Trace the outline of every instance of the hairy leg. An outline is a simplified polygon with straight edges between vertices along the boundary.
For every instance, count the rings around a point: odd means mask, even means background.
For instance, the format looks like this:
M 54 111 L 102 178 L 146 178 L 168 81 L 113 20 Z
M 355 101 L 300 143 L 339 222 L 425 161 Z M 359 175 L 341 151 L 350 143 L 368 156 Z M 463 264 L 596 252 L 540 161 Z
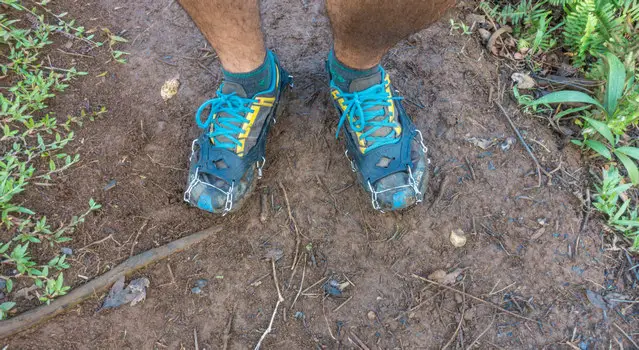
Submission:
M 259 0 L 178 0 L 197 25 L 203 34 L 215 50 L 219 57 L 223 67 L 227 72 L 238 73 L 248 72 L 256 69 L 264 62 L 266 53 L 260 19 Z
M 333 29 L 335 55 L 339 61 L 352 68 L 361 69 L 366 69 L 376 66 L 380 61 L 383 55 L 399 41 L 411 34 L 422 29 L 431 24 L 442 16 L 445 10 L 454 5 L 454 0 L 327 0 L 327 8 Z

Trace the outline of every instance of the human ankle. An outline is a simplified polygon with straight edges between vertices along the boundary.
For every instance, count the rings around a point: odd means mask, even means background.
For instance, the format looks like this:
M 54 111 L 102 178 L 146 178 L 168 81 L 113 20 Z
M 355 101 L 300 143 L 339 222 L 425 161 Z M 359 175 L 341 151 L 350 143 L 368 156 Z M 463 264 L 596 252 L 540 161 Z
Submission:
M 231 72 L 223 68 L 224 83 L 229 82 L 233 84 L 241 86 L 247 97 L 251 97 L 258 93 L 267 90 L 271 83 L 272 79 L 274 79 L 273 73 L 273 67 L 276 63 L 272 52 L 267 51 L 263 62 L 256 69 L 246 72 L 237 73 L 235 72 Z
M 369 77 L 380 73 L 381 69 L 380 64 L 375 64 L 371 67 L 362 69 L 354 68 L 344 63 L 339 59 L 337 57 L 333 49 L 329 52 L 328 62 L 329 70 L 335 84 L 344 91 L 349 91 L 351 82 L 358 79 Z M 381 74 L 380 76 L 380 82 L 381 80 Z

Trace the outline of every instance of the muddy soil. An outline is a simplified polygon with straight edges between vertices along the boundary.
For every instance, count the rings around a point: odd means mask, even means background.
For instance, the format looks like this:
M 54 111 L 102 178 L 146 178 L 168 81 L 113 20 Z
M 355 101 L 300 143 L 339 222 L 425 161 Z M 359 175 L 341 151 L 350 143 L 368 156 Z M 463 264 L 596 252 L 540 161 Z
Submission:
M 132 277 L 146 276 L 151 283 L 145 303 L 97 313 L 103 294 L 40 326 L 6 340 L 10 348 L 195 349 L 194 333 L 200 349 L 221 349 L 226 335 L 229 349 L 252 348 L 268 325 L 277 297 L 269 263 L 262 259 L 267 250 L 280 249 L 285 253 L 275 266 L 285 300 L 262 347 L 266 349 L 325 349 L 358 348 L 357 341 L 372 349 L 406 349 L 465 348 L 475 341 L 475 348 L 538 349 L 569 349 L 568 341 L 583 348 L 600 349 L 619 342 L 632 346 L 612 323 L 637 337 L 637 306 L 604 313 L 588 301 L 585 291 L 601 292 L 606 288 L 633 295 L 618 265 L 623 252 L 604 249 L 605 237 L 596 216 L 581 231 L 584 169 L 578 151 L 556 135 L 541 120 L 521 115 L 510 97 L 509 66 L 486 53 L 479 37 L 450 33 L 448 18 L 464 18 L 465 10 L 455 9 L 433 26 L 398 44 L 382 61 L 397 88 L 406 98 L 404 105 L 422 131 L 430 150 L 434 172 L 424 204 L 401 213 L 380 214 L 371 209 L 370 198 L 359 188 L 343 152 L 343 140 L 334 140 L 338 117 L 329 102 L 324 60 L 330 47 L 330 31 L 322 1 L 264 0 L 262 10 L 267 42 L 295 78 L 287 109 L 270 133 L 264 177 L 242 210 L 233 215 L 215 217 L 186 205 L 182 200 L 191 141 L 199 134 L 192 117 L 198 105 L 213 95 L 221 76 L 220 65 L 193 23 L 175 1 L 125 0 L 84 1 L 60 0 L 55 5 L 87 27 L 106 27 L 130 40 L 122 49 L 131 53 L 128 65 L 105 63 L 109 55 L 77 59 L 79 68 L 91 72 L 51 106 L 62 115 L 89 106 L 106 105 L 110 113 L 78 130 L 78 141 L 72 147 L 80 152 L 83 163 L 58 179 L 57 186 L 26 194 L 34 209 L 62 222 L 83 209 L 91 196 L 104 206 L 75 234 L 69 284 L 77 286 L 109 269 L 130 256 L 211 226 L 225 227 L 218 237 L 138 272 Z M 484 151 L 467 139 L 514 137 L 511 127 L 489 98 L 501 101 L 548 171 L 561 167 L 538 186 L 534 163 L 518 142 L 504 152 L 498 144 Z M 430 285 L 411 275 L 427 276 L 437 269 L 450 271 L 463 270 L 453 287 L 540 322 L 524 321 L 473 299 Z M 297 246 L 279 182 L 286 190 L 301 236 L 300 252 L 303 263 L 290 270 Z M 339 296 L 324 296 L 321 283 L 301 294 L 292 308 L 297 292 L 324 278 L 350 283 Z M 163 82 L 178 75 L 182 85 L 177 96 L 165 103 L 158 94 Z M 450 245 L 449 234 L 454 228 L 467 232 L 468 242 L 462 249 Z M 191 291 L 199 278 L 209 281 L 198 295 Z M 260 222 L 262 192 L 266 198 L 267 221 Z M 80 249 L 111 234 L 112 239 Z M 228 334 L 225 329 L 230 316 L 232 321 Z

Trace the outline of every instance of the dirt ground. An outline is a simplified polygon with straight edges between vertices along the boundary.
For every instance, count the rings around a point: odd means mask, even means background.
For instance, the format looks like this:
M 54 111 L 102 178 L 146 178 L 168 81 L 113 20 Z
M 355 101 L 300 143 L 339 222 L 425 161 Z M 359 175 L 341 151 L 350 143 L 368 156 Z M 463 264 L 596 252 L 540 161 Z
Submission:
M 396 87 L 406 96 L 405 106 L 429 144 L 434 171 L 425 204 L 401 213 L 380 214 L 372 210 L 369 197 L 359 188 L 343 152 L 343 140 L 334 140 L 337 116 L 329 103 L 324 61 L 330 46 L 330 30 L 322 1 L 264 0 L 262 10 L 268 48 L 274 49 L 295 79 L 288 106 L 269 137 L 265 175 L 242 211 L 220 218 L 187 206 L 182 199 L 191 140 L 199 134 L 192 118 L 198 105 L 213 94 L 221 78 L 220 65 L 198 30 L 174 0 L 100 1 L 56 0 L 55 5 L 87 27 L 106 27 L 130 40 L 122 49 L 131 53 L 128 65 L 104 64 L 108 57 L 103 51 L 94 58 L 76 58 L 79 69 L 91 72 L 51 105 L 61 115 L 104 104 L 110 112 L 80 129 L 73 149 L 79 150 L 83 162 L 58 180 L 54 188 L 40 188 L 26 197 L 36 211 L 49 215 L 52 221 L 64 221 L 84 209 L 91 196 L 104 206 L 74 235 L 72 270 L 64 274 L 74 287 L 104 272 L 130 256 L 214 225 L 225 229 L 215 238 L 134 274 L 151 279 L 146 301 L 135 306 L 96 312 L 104 295 L 99 295 L 43 325 L 5 340 L 10 349 L 182 349 L 222 349 L 228 317 L 233 317 L 228 335 L 230 349 L 253 348 L 268 325 L 277 298 L 269 263 L 262 259 L 268 249 L 281 249 L 284 254 L 276 266 L 284 301 L 263 349 L 356 349 L 355 337 L 370 349 L 404 349 L 467 348 L 478 337 L 475 347 L 483 349 L 604 349 L 623 341 L 626 349 L 633 347 L 613 324 L 637 337 L 639 307 L 632 303 L 604 313 L 588 301 L 586 290 L 602 293 L 605 289 L 636 296 L 637 292 L 626 278 L 623 252 L 606 249 L 608 241 L 596 216 L 581 231 L 584 168 L 578 151 L 552 132 L 542 120 L 522 116 L 509 96 L 511 68 L 486 52 L 477 36 L 451 35 L 448 17 L 464 18 L 466 9 L 454 9 L 442 20 L 395 47 L 383 61 Z M 501 138 L 515 135 L 502 114 L 489 101 L 489 97 L 502 102 L 547 170 L 559 169 L 537 189 L 534 164 L 520 143 L 503 152 L 498 144 L 486 152 L 467 141 L 470 137 Z M 411 274 L 426 276 L 438 269 L 450 270 L 463 269 L 455 288 L 540 322 L 524 321 L 489 306 L 416 279 Z M 292 212 L 302 233 L 303 264 L 291 272 L 296 241 L 278 181 L 286 188 Z M 291 308 L 302 281 L 304 290 L 323 277 L 351 283 L 340 296 L 324 296 L 321 283 L 302 294 Z M 182 85 L 177 96 L 165 103 L 159 95 L 163 82 L 178 75 Z M 462 248 L 454 248 L 447 237 L 453 228 L 465 230 L 469 242 Z M 268 219 L 261 223 L 260 193 L 266 193 Z M 200 278 L 209 281 L 198 295 L 190 290 Z M 111 234 L 112 239 L 80 249 Z

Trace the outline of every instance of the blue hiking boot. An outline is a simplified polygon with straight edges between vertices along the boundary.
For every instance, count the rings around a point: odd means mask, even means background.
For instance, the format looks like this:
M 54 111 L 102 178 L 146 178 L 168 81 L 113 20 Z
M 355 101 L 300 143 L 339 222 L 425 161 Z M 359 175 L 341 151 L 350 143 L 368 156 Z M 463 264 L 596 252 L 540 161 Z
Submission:
M 346 140 L 346 155 L 363 188 L 370 194 L 373 208 L 382 211 L 404 209 L 414 204 L 422 202 L 428 179 L 428 168 L 430 161 L 427 157 L 428 150 L 424 143 L 422 134 L 414 125 L 401 104 L 401 97 L 395 95 L 388 75 L 380 66 L 374 74 L 351 80 L 347 87 L 333 74 L 329 62 L 330 88 L 334 104 L 341 116 L 337 129 L 336 139 L 343 128 Z
M 265 66 L 269 68 L 270 85 L 265 90 L 249 96 L 242 85 L 226 80 L 221 85 L 214 98 L 203 103 L 198 110 L 195 117 L 197 125 L 204 130 L 200 137 L 193 141 L 187 188 L 184 194 L 185 201 L 205 211 L 224 215 L 240 208 L 243 201 L 252 191 L 256 184 L 256 179 L 261 177 L 265 160 L 265 149 L 268 131 L 281 111 L 281 99 L 285 90 L 292 80 L 286 71 L 281 68 L 274 53 L 267 51 Z

